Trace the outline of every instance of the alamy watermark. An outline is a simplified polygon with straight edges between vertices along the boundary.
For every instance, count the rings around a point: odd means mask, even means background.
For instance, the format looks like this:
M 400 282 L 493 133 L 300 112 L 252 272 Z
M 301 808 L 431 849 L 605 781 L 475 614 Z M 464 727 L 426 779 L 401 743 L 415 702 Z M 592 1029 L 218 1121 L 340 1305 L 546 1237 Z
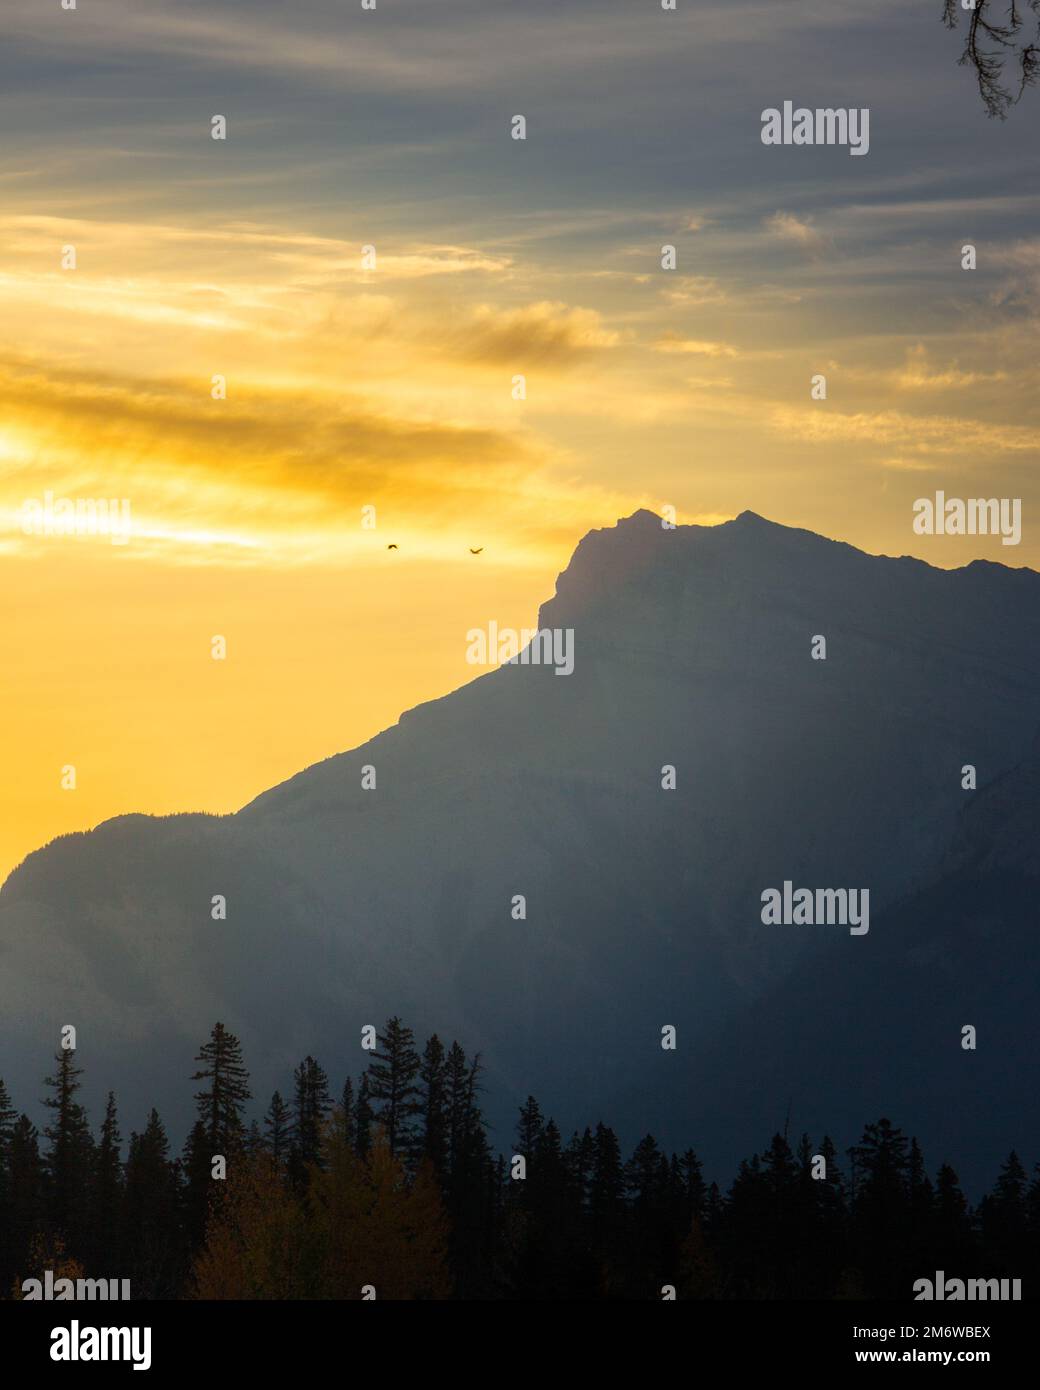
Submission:
M 852 936 L 866 935 L 869 930 L 869 889 L 795 888 L 790 880 L 784 882 L 783 889 L 767 888 L 761 892 L 762 907 L 761 920 L 766 925 L 847 925 Z
M 1021 1279 L 976 1279 L 964 1280 L 946 1277 L 943 1271 L 936 1271 L 934 1279 L 922 1278 L 914 1282 L 915 1301 L 1021 1301 Z
M 21 1287 L 24 1301 L 121 1301 L 130 1299 L 130 1279 L 97 1279 L 60 1277 L 55 1279 L 53 1270 L 44 1270 L 43 1279 L 30 1278 L 23 1281 Z
M 131 1362 L 134 1371 L 151 1369 L 151 1327 L 96 1327 L 84 1325 L 73 1319 L 69 1327 L 54 1327 L 51 1332 L 50 1360 L 57 1362 L 95 1362 L 124 1361 Z
M 869 152 L 869 108 L 795 108 L 792 100 L 785 100 L 782 109 L 768 108 L 761 112 L 761 140 L 764 145 L 842 145 L 848 147 L 850 155 L 863 156 Z
M 934 498 L 919 498 L 913 504 L 914 517 L 912 530 L 919 535 L 1001 535 L 1003 545 L 1018 545 L 1021 539 L 1021 519 L 1022 503 L 1020 498 L 947 498 L 943 491 L 936 491 Z
M 21 506 L 21 527 L 24 535 L 45 536 L 92 536 L 97 535 L 108 536 L 113 544 L 127 544 L 131 533 L 130 499 L 55 498 L 51 491 L 46 491 L 41 499 L 27 499 Z
M 570 675 L 574 669 L 574 629 L 525 629 L 499 628 L 497 622 L 492 619 L 486 632 L 482 629 L 471 629 L 466 633 L 467 646 L 466 659 L 469 664 L 480 665 L 510 664 L 555 666 L 555 675 Z

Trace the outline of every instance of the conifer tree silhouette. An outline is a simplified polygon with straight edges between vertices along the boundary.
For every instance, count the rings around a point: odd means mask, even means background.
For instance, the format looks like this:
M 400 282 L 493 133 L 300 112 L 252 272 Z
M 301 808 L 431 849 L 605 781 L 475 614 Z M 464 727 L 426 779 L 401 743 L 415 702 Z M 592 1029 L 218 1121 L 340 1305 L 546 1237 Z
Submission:
M 118 1126 L 117 1109 L 114 1093 L 108 1092 L 105 1113 L 95 1154 L 90 1186 L 90 1211 L 89 1240 L 86 1255 L 91 1268 L 100 1269 L 105 1266 L 105 1256 L 115 1244 L 114 1237 L 118 1229 L 123 1187 L 123 1171 L 121 1155 L 121 1138 Z
M 51 1226 L 63 1239 L 71 1255 L 79 1255 L 88 1237 L 88 1184 L 94 1145 L 84 1108 L 74 1099 L 81 1086 L 82 1069 L 75 1065 L 73 1048 L 61 1049 L 56 1055 L 57 1071 L 44 1082 L 55 1094 L 44 1098 L 43 1105 L 54 1112 L 54 1120 L 43 1131 L 49 1145 L 44 1158 Z
M 214 1025 L 209 1041 L 202 1046 L 196 1060 L 201 1066 L 191 1079 L 209 1081 L 209 1086 L 195 1094 L 199 1119 L 203 1126 L 207 1143 L 213 1155 L 221 1154 L 227 1157 L 242 1143 L 244 1130 L 243 1113 L 245 1104 L 251 1097 L 239 1040 L 219 1022 Z
M 430 1162 L 439 1181 L 443 1182 L 447 1172 L 448 1160 L 447 1074 L 446 1050 L 435 1033 L 428 1040 L 424 1049 L 419 1073 L 420 1087 L 420 1108 L 422 1129 L 421 1142 L 421 1154 Z
M 292 1179 L 301 1189 L 306 1186 L 308 1170 L 312 1166 L 322 1164 L 321 1148 L 326 1118 L 332 1107 L 326 1072 L 313 1057 L 307 1056 L 294 1072 L 294 1094 L 292 1112 L 292 1134 L 289 1163 Z
M 39 1149 L 38 1132 L 27 1115 L 23 1114 L 12 1125 L 7 1146 L 5 1236 L 0 1242 L 0 1268 L 3 1274 L 2 1291 L 6 1291 L 16 1272 L 25 1267 L 34 1238 L 44 1224 L 44 1199 L 45 1185 L 43 1165 Z
M 311 1056 L 295 1069 L 292 1108 L 275 1091 L 262 1126 L 244 1116 L 248 1089 L 237 1041 L 218 1025 L 200 1057 L 198 1112 L 179 1163 L 171 1161 L 166 1130 L 154 1108 L 142 1133 L 131 1133 L 124 1169 L 115 1097 L 109 1093 L 96 1148 L 77 1098 L 80 1073 L 71 1056 L 58 1056 L 43 1159 L 36 1129 L 0 1087 L 0 1287 L 20 1296 L 14 1281 L 38 1266 L 130 1279 L 133 1298 L 214 1297 L 356 1298 L 362 1283 L 384 1281 L 378 1297 L 423 1298 L 658 1299 L 662 1286 L 674 1285 L 680 1298 L 908 1298 L 914 1280 L 939 1268 L 957 1277 L 1040 1278 L 1040 1164 L 1031 1183 L 1016 1151 L 1007 1156 L 990 1191 L 973 1212 L 949 1163 L 931 1180 L 921 1146 L 885 1118 L 869 1123 L 849 1153 L 853 1167 L 847 1184 L 832 1139 L 802 1135 L 793 1154 L 784 1134 L 740 1164 L 724 1199 L 716 1181 L 707 1184 L 695 1150 L 668 1154 L 648 1133 L 624 1161 L 616 1133 L 601 1121 L 562 1144 L 558 1127 L 531 1095 L 519 1109 L 515 1149 L 528 1159 L 526 1179 L 515 1181 L 507 1154 L 492 1155 L 480 1102 L 480 1057 L 469 1060 L 457 1040 L 446 1052 L 434 1034 L 419 1058 L 401 1020 L 388 1025 L 376 1063 L 378 1118 L 367 1102 L 372 1068 L 343 1088 L 344 1105 L 331 1110 L 325 1072 Z M 213 1181 L 213 1119 L 229 1160 L 226 1182 Z M 398 1153 L 392 1152 L 383 1118 L 396 1103 Z M 287 1181 L 294 1147 L 303 1178 Z
M 414 1045 L 414 1034 L 396 1017 L 391 1017 L 378 1037 L 379 1050 L 373 1052 L 368 1071 L 369 1095 L 377 1104 L 374 1115 L 384 1130 L 391 1155 L 408 1158 L 414 1155 L 416 1146 L 416 1120 L 420 1109 L 418 1080 L 420 1061 Z
M 166 1298 L 175 1296 L 181 1276 L 181 1251 L 177 1173 L 169 1158 L 169 1144 L 165 1129 L 157 1111 L 152 1108 L 143 1134 L 132 1133 L 129 1141 L 125 1181 L 122 1225 L 127 1277 L 131 1280 L 131 1295 L 138 1298 Z
M 282 1170 L 287 1161 L 291 1142 L 292 1122 L 290 1111 L 277 1089 L 273 1094 L 264 1119 L 264 1125 L 267 1132 L 264 1141 L 266 1149 L 273 1163 L 278 1170 Z

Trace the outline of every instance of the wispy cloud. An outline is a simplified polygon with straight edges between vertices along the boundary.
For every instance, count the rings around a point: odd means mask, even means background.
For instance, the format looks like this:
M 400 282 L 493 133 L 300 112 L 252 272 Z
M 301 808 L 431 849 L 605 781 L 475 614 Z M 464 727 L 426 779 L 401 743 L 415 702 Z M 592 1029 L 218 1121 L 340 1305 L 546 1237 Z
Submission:
M 974 370 L 963 371 L 954 363 L 939 370 L 932 366 L 926 348 L 919 344 L 908 351 L 905 365 L 902 370 L 893 373 L 894 384 L 902 391 L 933 391 L 962 390 L 985 383 L 999 382 L 1008 379 L 1005 371 L 986 372 Z
M 672 331 L 668 331 L 653 343 L 655 351 L 665 353 L 673 353 L 712 357 L 735 358 L 739 355 L 738 349 L 724 342 L 709 340 L 685 338 Z
M 808 218 L 801 218 L 790 212 L 778 211 L 764 221 L 765 228 L 774 237 L 783 242 L 794 245 L 814 256 L 822 255 L 827 248 L 827 243 L 824 238 Z
M 889 410 L 842 413 L 829 410 L 775 405 L 769 410 L 772 427 L 780 433 L 809 442 L 832 444 L 852 442 L 899 446 L 922 452 L 971 455 L 1037 453 L 1038 447 L 1036 431 L 1027 426 L 1003 425 L 957 416 L 915 415 Z

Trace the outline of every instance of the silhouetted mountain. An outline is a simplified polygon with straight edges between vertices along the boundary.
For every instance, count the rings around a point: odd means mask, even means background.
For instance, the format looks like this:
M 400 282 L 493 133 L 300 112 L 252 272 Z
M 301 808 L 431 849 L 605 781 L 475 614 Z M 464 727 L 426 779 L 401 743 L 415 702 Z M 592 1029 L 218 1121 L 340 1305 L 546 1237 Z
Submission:
M 936 1164 L 950 1148 L 966 1182 L 988 1175 L 1010 1146 L 1035 1154 L 1040 1130 L 1024 1064 L 1031 1037 L 1040 770 L 1040 574 L 981 562 L 944 572 L 911 558 L 883 558 L 745 513 L 723 526 L 668 529 L 644 511 L 583 539 L 540 615 L 540 626 L 574 629 L 574 674 L 539 665 L 506 665 L 415 711 L 362 747 L 309 768 L 229 817 L 122 817 L 29 856 L 0 893 L 0 1058 L 12 1091 L 32 1095 L 63 1023 L 75 1022 L 88 1082 L 116 1089 L 129 1122 L 169 1084 L 171 1127 L 187 1127 L 182 1080 L 216 1017 L 241 1037 L 259 1096 L 282 1084 L 301 1055 L 318 1055 L 334 1078 L 361 1068 L 360 1028 L 398 1013 L 420 1034 L 458 1035 L 483 1054 L 493 1143 L 508 1146 L 515 1104 L 532 1091 L 565 1131 L 605 1114 L 630 1139 L 650 1130 L 666 1143 L 694 1138 L 708 1166 L 729 1164 L 790 1120 L 793 1134 L 847 1115 L 850 1129 L 882 1111 L 919 1136 Z M 762 925 L 761 892 L 789 880 L 797 887 L 870 889 L 870 933 L 857 937 L 841 926 Z M 960 1028 L 978 1027 L 978 1051 L 961 1050 Z M 210 920 L 213 895 L 227 896 L 227 922 Z M 962 790 L 963 765 L 977 767 L 979 791 Z M 661 1028 L 678 1028 L 678 1050 L 661 1050 Z M 512 920 L 511 900 L 525 895 L 527 920 Z M 662 790 L 663 766 L 676 767 L 677 789 Z M 826 637 L 826 661 L 811 658 L 814 636 Z M 366 765 L 376 768 L 376 790 L 361 787 Z

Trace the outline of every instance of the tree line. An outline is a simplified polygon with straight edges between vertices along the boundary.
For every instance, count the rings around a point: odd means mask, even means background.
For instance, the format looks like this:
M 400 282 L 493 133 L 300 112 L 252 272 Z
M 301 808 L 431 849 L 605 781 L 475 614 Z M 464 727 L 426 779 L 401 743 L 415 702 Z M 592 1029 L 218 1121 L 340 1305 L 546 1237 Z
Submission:
M 943 1269 L 950 1277 L 1019 1277 L 1029 1299 L 1040 1275 L 1040 1163 L 1029 1178 L 1017 1154 L 1010 1153 L 988 1194 L 972 1209 L 948 1163 L 929 1176 L 919 1144 L 885 1118 L 866 1125 L 860 1141 L 841 1156 L 831 1140 L 775 1134 L 767 1148 L 742 1162 L 727 1190 L 706 1181 L 695 1150 L 667 1154 L 649 1134 L 624 1158 L 616 1133 L 602 1122 L 564 1139 L 532 1096 L 520 1107 L 513 1152 L 494 1154 L 482 1114 L 481 1060 L 433 1035 L 419 1052 L 412 1031 L 393 1017 L 379 1034 L 367 1068 L 334 1096 L 325 1069 L 310 1055 L 295 1068 L 290 1095 L 273 1094 L 261 1120 L 246 1120 L 251 1090 L 239 1040 L 218 1022 L 196 1058 L 196 1120 L 178 1156 L 156 1109 L 124 1148 L 112 1093 L 95 1136 L 78 1096 L 82 1074 L 72 1050 L 58 1051 L 44 1102 L 52 1117 L 41 1135 L 0 1084 L 0 1296 L 20 1297 L 21 1282 L 52 1270 L 55 1277 L 128 1278 L 134 1299 L 306 1298 L 657 1299 L 673 1288 L 677 1298 L 911 1298 L 913 1281 Z

